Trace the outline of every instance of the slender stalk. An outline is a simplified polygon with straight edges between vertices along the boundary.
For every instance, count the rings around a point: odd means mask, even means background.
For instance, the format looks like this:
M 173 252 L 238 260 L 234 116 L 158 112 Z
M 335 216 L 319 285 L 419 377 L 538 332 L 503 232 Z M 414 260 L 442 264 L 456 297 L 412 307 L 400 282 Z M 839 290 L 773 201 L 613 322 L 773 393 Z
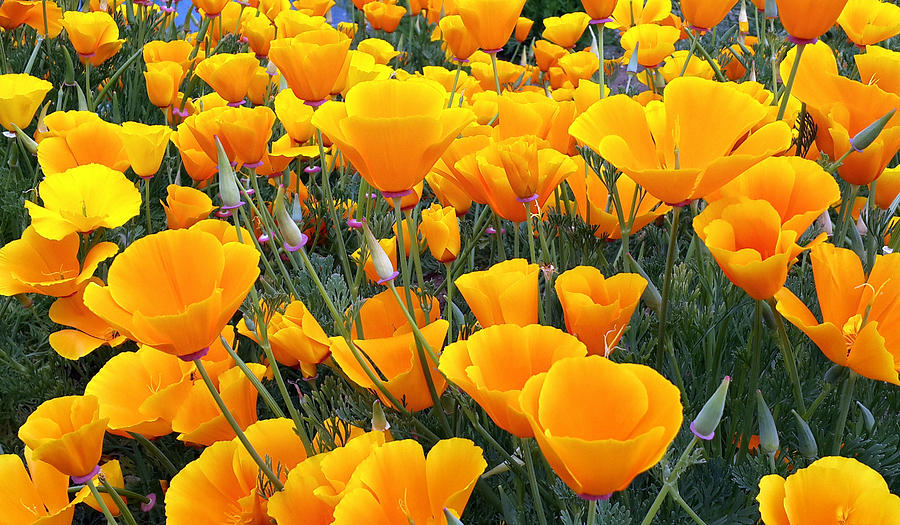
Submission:
M 594 525 L 596 521 L 597 513 L 596 509 L 597 505 L 597 500 L 591 500 L 588 505 L 587 514 L 587 525 Z
M 348 281 L 348 285 L 352 287 L 352 273 L 350 269 L 347 253 L 343 238 L 341 224 L 336 211 L 336 204 L 332 194 L 330 182 L 330 171 L 326 165 L 322 133 L 317 128 L 317 143 L 319 148 L 322 182 L 322 186 L 325 193 L 326 203 L 326 207 L 331 218 L 337 243 L 338 258 L 340 262 L 345 276 Z
M 529 480 L 534 507 L 537 514 L 538 520 L 541 525 L 547 525 L 543 503 L 539 490 L 539 486 L 535 474 L 533 454 L 531 444 L 531 438 L 521 439 L 521 444 Z
M 809 407 L 803 414 L 803 420 L 809 421 L 817 409 L 821 404 L 827 396 L 834 388 L 831 383 L 825 383 L 821 392 L 817 398 L 813 402 Z
M 119 509 L 122 517 L 126 524 L 131 525 L 137 525 L 136 521 L 127 505 L 118 493 L 110 484 L 104 475 L 101 474 L 98 478 Z
M 220 335 L 220 341 L 226 351 L 244 373 L 247 378 L 255 387 L 265 403 L 275 417 L 282 418 L 286 417 L 282 409 L 278 405 L 274 398 L 261 382 L 236 352 L 223 336 Z
M 755 408 L 754 395 L 758 387 L 760 362 L 760 340 L 762 333 L 762 316 L 761 301 L 754 301 L 754 313 L 752 330 L 750 338 L 751 358 L 751 365 L 749 375 L 748 391 L 750 400 L 746 409 L 740 436 L 740 449 L 738 453 L 739 462 L 749 450 L 749 438 L 751 434 L 751 427 L 753 419 L 752 415 Z
M 93 479 L 89 479 L 86 484 L 105 517 L 108 525 L 117 525 L 117 522 L 112 515 L 94 483 Z
M 157 446 L 144 436 L 141 434 L 133 432 L 128 432 L 131 437 L 143 445 L 146 450 L 158 460 L 170 476 L 175 476 L 179 471 L 170 460 Z
M 831 455 L 836 456 L 840 455 L 846 423 L 853 396 L 854 389 L 858 374 L 851 369 L 849 375 L 842 388 L 839 409 L 838 418 L 835 425 L 835 432 Z
M 201 359 L 197 359 L 193 361 L 197 369 L 221 412 L 235 433 L 238 439 L 259 468 L 275 487 L 277 491 L 283 491 L 284 485 L 278 477 L 260 456 L 242 430 L 221 397 L 204 366 Z
M 671 490 L 670 493 L 671 496 L 685 511 L 698 525 L 706 525 L 705 523 L 685 501 L 677 490 Z
M 85 62 L 85 94 L 86 100 L 88 104 L 88 110 L 93 111 L 95 107 L 93 101 L 91 90 L 90 75 L 92 65 L 89 60 Z
M 849 224 L 852 223 L 852 212 L 855 201 L 859 191 L 859 185 L 851 184 L 850 187 L 851 189 L 848 200 L 842 207 L 840 214 L 840 223 L 838 226 L 837 234 L 833 238 L 833 243 L 838 247 L 843 247 Z
M 490 53 L 494 75 L 495 84 L 495 88 L 498 95 L 502 94 L 501 93 L 501 88 L 499 78 L 498 68 L 497 57 L 496 58 L 497 53 Z
M 665 268 L 660 310 L 659 315 L 659 322 L 657 338 L 658 342 L 656 357 L 656 366 L 658 370 L 662 367 L 662 358 L 666 343 L 666 327 L 668 306 L 675 255 L 677 248 L 677 238 L 679 223 L 682 207 L 676 206 L 673 213 Z
M 117 493 L 122 496 L 136 500 L 141 503 L 148 503 L 152 500 L 146 496 L 142 494 L 122 488 L 112 487 L 112 491 Z M 85 487 L 87 485 L 75 485 L 68 488 L 68 493 L 76 493 Z M 104 487 L 97 487 L 97 490 L 101 493 L 109 493 L 111 492 Z
M 140 49 L 129 57 L 123 65 L 117 68 L 93 100 L 93 107 L 97 106 L 110 88 L 128 68 L 130 66 L 137 60 L 137 58 L 142 56 L 142 49 Z
M 798 44 L 795 59 L 787 83 L 785 87 L 776 120 L 781 120 L 785 114 L 794 82 L 796 77 L 803 52 L 807 44 Z M 773 71 L 773 78 L 776 74 L 776 71 Z
M 447 340 L 448 344 L 454 342 L 453 335 L 453 292 L 454 288 L 451 271 L 451 263 L 445 263 L 446 275 L 447 275 L 445 285 L 446 283 L 446 317 L 449 325 L 448 329 Z
M 448 103 L 448 109 L 452 108 L 453 104 L 453 100 L 455 96 L 461 72 L 461 67 L 462 63 L 461 61 L 457 61 L 456 71 L 454 80 Z
M 143 178 L 144 188 L 145 213 L 146 217 L 147 229 L 147 234 L 149 235 L 153 233 L 152 228 L 151 218 L 150 211 L 150 191 L 149 187 L 151 178 L 147 177 L 148 178 Z
M 683 452 L 675 466 L 665 481 L 653 503 L 641 523 L 641 525 L 650 525 L 658 512 L 665 498 L 674 488 L 674 484 L 684 468 L 687 460 L 691 452 L 700 441 L 695 435 Z
M 605 60 L 604 37 L 604 32 L 605 24 L 603 23 L 598 24 L 596 29 L 598 36 L 597 35 L 598 47 L 599 71 L 599 76 L 600 98 L 605 99 L 606 84 L 605 79 Z
M 724 75 L 716 62 L 710 54 L 704 47 L 704 46 L 698 43 L 697 48 L 702 56 L 709 64 L 711 68 L 712 68 L 717 80 L 721 82 L 727 82 L 727 79 Z M 688 29 L 687 31 L 693 41 L 699 38 L 699 37 L 693 34 L 693 32 Z
M 774 299 L 769 299 L 768 303 L 775 317 L 783 358 L 788 375 L 792 383 L 796 407 L 799 413 L 804 413 L 806 410 L 802 388 L 799 377 L 795 358 L 792 347 L 786 329 L 783 317 L 777 310 Z
M 690 47 L 689 52 L 686 58 L 679 76 L 680 77 L 684 76 L 688 68 L 690 62 L 696 51 L 699 39 L 700 38 L 692 38 L 692 42 Z

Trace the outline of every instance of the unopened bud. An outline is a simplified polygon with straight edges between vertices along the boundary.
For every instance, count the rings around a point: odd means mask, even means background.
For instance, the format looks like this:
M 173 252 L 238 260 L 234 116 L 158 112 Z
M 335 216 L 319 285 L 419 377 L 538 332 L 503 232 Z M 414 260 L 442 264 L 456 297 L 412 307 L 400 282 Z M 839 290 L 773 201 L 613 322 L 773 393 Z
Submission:
M 871 145 L 877 138 L 894 115 L 897 109 L 892 110 L 865 128 L 850 140 L 851 147 L 857 152 L 861 152 Z
M 279 185 L 274 204 L 274 217 L 279 231 L 284 239 L 284 248 L 289 251 L 294 252 L 305 246 L 308 241 L 308 237 L 302 232 L 287 210 L 284 197 L 284 187 Z
M 799 450 L 804 457 L 811 460 L 818 457 L 818 447 L 814 436 L 808 424 L 800 415 L 797 411 L 792 409 L 792 411 L 798 426 L 798 440 Z
M 376 240 L 367 223 L 363 221 L 363 229 L 367 246 L 375 268 L 376 272 L 380 278 L 378 284 L 384 284 L 396 278 L 400 273 L 395 271 L 392 263 L 382 247 Z
M 627 72 L 631 74 L 637 74 L 638 70 L 638 62 L 639 42 L 636 42 L 631 56 L 627 68 Z
M 443 510 L 447 525 L 464 525 L 462 521 L 453 514 L 446 506 Z M 421 17 L 417 17 L 417 19 Z
M 731 380 L 731 376 L 725 376 L 717 389 L 703 407 L 700 412 L 690 425 L 690 429 L 696 437 L 705 440 L 712 440 L 715 434 L 715 430 L 719 424 L 723 413 L 728 390 Z
M 72 58 L 70 54 L 66 48 L 60 45 L 60 50 L 63 54 L 65 61 L 64 86 L 68 86 L 70 87 L 75 85 L 74 66 Z
M 845 369 L 843 366 L 835 364 L 828 369 L 825 374 L 824 377 L 825 382 L 829 384 L 835 385 L 840 382 L 844 375 Z
M 742 34 L 749 34 L 749 21 L 746 8 L 746 1 L 742 0 L 738 19 L 739 23 L 739 32 Z
M 777 323 L 774 312 L 772 310 L 771 306 L 766 302 L 762 300 L 761 305 L 762 319 L 767 328 L 773 331 L 777 329 Z
M 778 17 L 778 9 L 777 5 L 776 0 L 765 0 L 764 17 L 767 19 L 774 19 Z
M 218 174 L 220 198 L 224 204 L 220 207 L 224 210 L 229 210 L 237 208 L 244 204 L 240 197 L 240 191 L 238 187 L 237 178 L 229 159 L 218 137 L 214 136 L 218 154 Z
M 773 455 L 780 449 L 780 441 L 774 419 L 764 399 L 760 390 L 756 390 L 757 408 L 757 414 L 759 422 L 760 447 L 762 451 L 769 455 Z
M 858 401 L 856 402 L 860 409 L 863 419 L 867 431 L 872 432 L 875 426 L 875 419 L 871 411 L 864 405 Z
M 658 313 L 661 307 L 662 301 L 661 295 L 657 288 L 643 269 L 630 253 L 626 253 L 626 257 L 633 270 L 642 276 L 647 282 L 647 286 L 644 291 L 642 298 L 652 310 Z
M 294 192 L 292 201 L 291 214 L 290 214 L 293 221 L 299 224 L 302 223 L 303 219 L 302 208 L 300 200 L 299 193 Z
M 29 153 L 33 155 L 37 155 L 38 148 L 38 144 L 29 136 L 21 130 L 18 126 L 13 123 L 12 125 L 14 126 L 16 135 L 18 139 Z
M 390 429 L 390 425 L 386 418 L 381 402 L 379 400 L 375 400 L 373 404 L 372 415 L 372 431 L 385 432 Z

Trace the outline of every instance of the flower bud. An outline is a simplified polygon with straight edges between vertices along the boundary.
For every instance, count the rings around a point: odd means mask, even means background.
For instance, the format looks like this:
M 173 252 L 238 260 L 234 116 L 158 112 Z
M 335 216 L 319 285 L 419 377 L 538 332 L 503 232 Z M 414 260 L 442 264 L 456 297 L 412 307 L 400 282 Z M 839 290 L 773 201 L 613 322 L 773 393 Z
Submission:
M 88 111 L 88 107 L 86 98 L 84 92 L 80 86 L 76 83 L 75 85 L 79 111 Z
M 29 136 L 25 133 L 17 126 L 13 123 L 12 125 L 14 126 L 16 135 L 18 139 L 29 153 L 33 155 L 37 155 L 38 148 L 38 144 Z
M 447 525 L 464 525 L 462 521 L 453 514 L 446 506 L 443 510 Z
M 642 276 L 647 282 L 647 286 L 644 291 L 642 298 L 652 310 L 658 313 L 661 307 L 662 301 L 661 295 L 657 288 L 640 265 L 632 256 L 629 252 L 625 254 L 629 263 L 634 271 Z
M 850 140 L 851 147 L 857 152 L 863 151 L 874 142 L 894 115 L 896 111 L 895 108 L 865 128 Z
M 864 423 L 866 427 L 867 431 L 872 432 L 874 428 L 875 424 L 875 420 L 873 415 L 869 409 L 864 405 L 858 401 L 856 402 L 859 407 L 861 411 Z
M 302 208 L 300 200 L 299 194 L 295 192 L 293 196 L 292 202 L 291 213 L 290 213 L 292 220 L 298 224 L 302 223 L 303 219 Z
M 731 381 L 731 376 L 725 376 L 720 385 L 701 410 L 690 426 L 691 431 L 699 438 L 705 440 L 709 440 L 713 439 L 717 427 L 722 417 L 728 389 Z
M 381 402 L 379 400 L 375 400 L 373 404 L 372 427 L 372 431 L 385 432 L 390 429 L 390 425 L 386 418 Z
M 631 56 L 629 62 L 627 66 L 627 73 L 631 74 L 636 75 L 638 71 L 638 62 L 639 42 L 636 42 Z
M 284 248 L 289 251 L 296 251 L 305 246 L 308 241 L 308 236 L 302 233 L 300 229 L 287 210 L 284 197 L 284 187 L 279 185 L 274 204 L 274 216 L 278 229 L 285 241 Z
M 764 323 L 767 328 L 773 331 L 777 329 L 777 322 L 773 312 L 770 305 L 766 302 L 762 300 L 761 305 L 762 318 Z
M 773 455 L 780 449 L 780 442 L 776 426 L 772 415 L 762 395 L 760 390 L 756 390 L 757 408 L 757 414 L 759 422 L 760 448 L 768 455 Z
M 840 382 L 844 375 L 845 368 L 843 366 L 835 364 L 827 370 L 824 376 L 825 382 L 830 384 L 835 385 Z
M 778 10 L 776 0 L 765 0 L 764 18 L 769 19 L 774 19 L 778 17 Z
M 742 34 L 749 34 L 749 21 L 746 8 L 746 2 L 742 0 L 738 19 L 739 25 L 739 32 Z
M 808 424 L 796 410 L 792 409 L 791 411 L 794 416 L 798 426 L 798 443 L 801 454 L 806 458 L 811 460 L 818 457 L 818 447 L 814 436 Z
M 218 174 L 220 198 L 224 204 L 220 207 L 224 210 L 228 210 L 237 208 L 244 204 L 240 197 L 240 191 L 238 187 L 237 179 L 231 164 L 218 137 L 214 136 L 218 154 Z
M 365 221 L 363 221 L 363 228 L 367 247 L 377 274 L 380 279 L 377 283 L 382 284 L 391 281 L 399 275 L 399 272 L 395 271 L 391 262 L 388 256 L 380 244 L 376 239 Z
M 68 51 L 65 47 L 59 46 L 61 47 L 61 51 L 64 56 L 65 62 L 64 85 L 70 87 L 75 85 L 74 68 L 72 57 Z

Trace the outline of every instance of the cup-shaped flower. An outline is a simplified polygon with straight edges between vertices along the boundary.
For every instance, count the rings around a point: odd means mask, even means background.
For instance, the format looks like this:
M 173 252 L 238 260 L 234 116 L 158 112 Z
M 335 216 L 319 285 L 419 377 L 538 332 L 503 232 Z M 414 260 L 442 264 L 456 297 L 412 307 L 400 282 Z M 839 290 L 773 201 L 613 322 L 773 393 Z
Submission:
M 276 358 L 280 363 L 290 366 L 299 365 L 305 377 L 316 377 L 316 365 L 329 358 L 331 345 L 329 339 L 315 318 L 301 301 L 295 300 L 287 305 L 282 312 L 273 311 L 266 325 L 267 337 Z M 259 343 L 258 335 L 250 330 L 242 318 L 237 327 L 239 333 Z
M 60 7 L 51 0 L 44 2 L 40 0 L 9 0 L 0 5 L 0 27 L 10 31 L 24 24 L 30 27 L 47 38 L 55 39 L 62 30 L 61 20 L 62 14 Z M 46 17 L 44 15 L 46 9 Z
M 877 207 L 884 210 L 888 210 L 900 193 L 900 166 L 890 169 L 886 169 L 878 179 L 875 191 L 875 203 Z
M 443 524 L 445 508 L 457 516 L 461 515 L 477 480 L 487 466 L 481 449 L 470 440 L 459 438 L 440 440 L 425 456 L 421 443 L 411 439 L 389 442 L 375 449 L 354 470 L 341 499 L 334 510 L 334 525 L 348 525 L 366 522 L 387 524 L 400 523 Z
M 819 459 L 806 468 L 797 470 L 786 479 L 776 474 L 764 476 L 759 483 L 760 492 L 757 499 L 762 520 L 766 525 L 821 525 L 893 523 L 900 521 L 900 497 L 892 494 L 884 478 L 875 470 L 853 458 L 831 456 Z
M 534 21 L 526 17 L 519 17 L 514 32 L 514 36 L 517 42 L 524 43 L 527 39 L 533 27 Z
M 48 341 L 53 349 L 64 358 L 72 360 L 78 360 L 103 345 L 115 347 L 127 340 L 120 335 L 107 323 L 90 311 L 83 303 L 83 289 L 79 289 L 76 293 L 66 297 L 59 297 L 51 306 L 48 313 L 50 320 L 57 324 L 69 327 L 52 333 L 48 336 Z M 90 281 L 101 283 L 100 279 L 95 277 Z
M 810 43 L 817 39 L 834 25 L 845 6 L 848 0 L 777 0 L 778 16 L 788 34 L 797 43 Z
M 670 15 L 672 10 L 672 4 L 671 0 L 618 0 L 613 9 L 611 17 L 613 20 L 608 26 L 623 32 L 634 26 L 643 24 L 656 23 L 660 23 Z
M 149 347 L 142 347 L 136 352 L 122 352 L 112 357 L 90 380 L 85 388 L 85 394 L 95 396 L 99 401 L 100 415 L 108 420 L 107 427 L 111 433 L 128 437 L 127 432 L 135 432 L 149 438 L 166 435 L 172 432 L 171 422 L 191 388 L 190 376 L 193 369 L 192 365 Z
M 557 65 L 559 59 L 565 56 L 567 53 L 565 49 L 551 42 L 544 40 L 538 40 L 532 47 L 536 62 L 539 69 L 544 72 L 548 72 L 551 67 Z
M 69 478 L 47 463 L 35 460 L 32 451 L 25 447 L 25 462 L 16 454 L 0 454 L 0 477 L 4 480 L 5 488 L 0 494 L 0 507 L 3 511 L 6 522 L 16 525 L 23 524 L 55 524 L 66 525 L 72 522 L 76 504 L 84 500 L 84 495 L 77 495 L 70 503 L 68 494 Z
M 422 181 L 435 163 L 462 129 L 474 119 L 471 110 L 460 108 L 445 109 L 445 93 L 442 87 L 433 81 L 421 80 L 377 80 L 358 84 L 349 90 L 345 102 L 330 102 L 321 107 L 313 116 L 312 123 L 333 141 L 368 183 L 378 190 L 391 194 L 406 193 Z
M 145 178 L 154 176 L 158 171 L 166 152 L 172 132 L 171 127 L 160 125 L 149 125 L 137 122 L 124 122 L 122 126 L 122 136 L 124 145 L 132 170 L 140 177 Z
M 320 105 L 332 91 L 343 70 L 349 65 L 347 53 L 351 42 L 343 33 L 333 29 L 317 29 L 304 32 L 292 38 L 280 37 L 270 43 L 269 56 L 295 95 L 310 104 Z
M 123 143 L 121 126 L 103 121 L 90 112 L 74 111 L 76 112 L 55 112 L 44 120 L 50 131 L 50 136 L 40 137 L 38 148 L 38 161 L 44 174 L 48 176 L 78 166 L 90 164 L 101 164 L 117 171 L 125 172 L 129 166 L 128 156 Z M 70 127 L 59 129 L 55 126 L 60 120 L 69 120 Z M 91 118 L 78 114 L 91 114 Z
M 30 125 L 35 113 L 46 95 L 53 87 L 50 82 L 25 74 L 10 73 L 0 75 L 0 125 L 9 131 L 14 131 L 16 127 L 24 129 Z
M 720 83 L 699 78 L 681 77 L 666 85 L 663 102 L 651 102 L 645 107 L 629 97 L 615 96 L 601 100 L 576 119 L 569 131 L 580 143 L 587 145 L 646 189 L 650 194 L 668 204 L 682 204 L 706 196 L 765 158 L 785 151 L 791 144 L 791 130 L 785 122 L 773 122 L 751 132 L 767 115 L 767 107 L 746 94 Z M 726 118 L 707 119 L 697 118 L 699 101 L 703 101 L 703 114 L 730 115 Z
M 538 303 L 538 283 L 539 265 L 530 264 L 524 259 L 512 259 L 495 264 L 487 270 L 468 273 L 456 279 L 455 284 L 469 305 L 479 323 L 483 328 L 499 324 L 516 324 L 522 326 L 537 323 Z
M 147 70 L 144 74 L 145 82 L 149 100 L 155 106 L 161 108 L 166 108 L 175 105 L 178 101 L 179 87 L 184 76 L 183 69 L 179 63 L 171 61 L 164 61 L 153 63 L 147 63 Z
M 384 444 L 387 436 L 385 432 L 374 431 L 351 437 L 343 445 L 308 458 L 290 472 L 285 483 L 285 490 L 275 494 L 269 499 L 268 514 L 277 521 L 288 522 L 301 512 L 307 525 L 331 525 L 334 520 L 334 509 L 342 499 L 350 479 L 357 467 L 371 455 L 372 451 Z
M 782 229 L 782 220 L 778 212 L 768 201 L 740 198 L 719 200 L 710 205 L 693 220 L 695 230 L 731 282 L 745 291 L 754 299 L 763 300 L 772 298 L 784 285 L 788 270 L 798 255 L 807 248 L 796 244 L 800 234 L 792 230 Z M 813 244 L 824 241 L 824 233 Z
M 585 266 L 578 266 L 561 274 L 556 280 L 555 289 L 562 305 L 567 331 L 586 345 L 589 354 L 607 357 L 613 352 L 636 308 L 647 283 L 639 274 L 623 273 L 606 278 L 598 268 Z
M 293 142 L 300 144 L 306 143 L 315 133 L 315 129 L 310 122 L 313 115 L 313 108 L 303 103 L 303 101 L 295 96 L 289 88 L 280 91 L 276 96 L 274 100 L 274 106 L 276 115 Z
M 202 49 L 198 50 L 197 54 L 192 59 L 193 46 L 188 40 L 173 40 L 169 41 L 153 40 L 144 45 L 142 51 L 143 57 L 146 64 L 165 62 L 174 62 L 178 64 L 182 67 L 183 73 L 187 73 L 190 68 L 191 64 L 203 59 L 205 55 Z
M 99 11 L 85 13 L 75 10 L 68 10 L 63 16 L 62 24 L 65 29 L 69 39 L 79 56 L 81 62 L 88 62 L 94 66 L 98 66 L 117 53 L 125 41 L 124 39 L 119 39 L 119 30 L 115 21 L 107 12 Z
M 610 17 L 615 7 L 618 0 L 582 0 L 582 4 L 585 10 L 592 20 L 598 21 L 605 20 Z
M 776 294 L 777 310 L 811 339 L 829 359 L 866 377 L 899 385 L 900 333 L 897 329 L 900 312 L 893 306 L 900 296 L 900 285 L 896 277 L 900 271 L 900 252 L 877 257 L 871 272 L 866 276 L 861 262 L 853 251 L 828 244 L 823 244 L 811 249 L 811 260 L 818 299 L 823 321 L 819 322 L 806 305 L 785 287 Z
M 166 202 L 160 201 L 166 215 L 168 229 L 179 229 L 188 228 L 198 222 L 205 219 L 215 208 L 210 197 L 201 191 L 190 187 L 172 184 L 167 187 Z
M 378 1 L 367 3 L 363 9 L 367 20 L 373 29 L 380 30 L 390 33 L 395 31 L 406 12 L 406 8 L 401 5 Z
M 503 48 L 509 40 L 515 28 L 526 0 L 456 0 L 456 6 L 465 26 L 478 42 L 480 47 L 487 52 L 496 52 Z
M 732 9 L 736 3 L 736 0 L 683 0 L 681 4 L 682 15 L 687 23 L 696 31 L 706 31 L 718 25 Z
M 259 66 L 259 61 L 253 53 L 220 53 L 209 56 L 197 64 L 195 73 L 223 98 L 232 104 L 242 103 L 248 92 L 254 75 Z
M 102 242 L 93 247 L 80 262 L 78 258 L 80 239 L 78 234 L 72 233 L 57 241 L 48 239 L 38 234 L 33 226 L 28 226 L 19 239 L 9 242 L 0 249 L 0 295 L 10 296 L 25 293 L 35 293 L 56 297 L 65 297 L 76 293 L 90 279 L 99 264 L 117 253 L 118 247 L 112 242 Z
M 256 17 L 248 17 L 241 20 L 241 27 L 240 32 L 243 37 L 247 39 L 250 50 L 254 53 L 257 58 L 267 57 L 270 47 L 271 41 L 276 37 L 276 29 L 273 23 L 267 18 L 262 16 Z
M 77 167 L 46 177 L 39 185 L 38 190 L 43 202 L 43 207 L 26 199 L 25 206 L 31 216 L 33 229 L 44 238 L 58 241 L 75 232 L 91 232 L 98 228 L 117 228 L 139 213 L 141 202 L 140 192 L 122 173 L 97 163 Z
M 219 525 L 223 523 L 268 523 L 266 513 L 267 501 L 259 487 L 259 468 L 236 437 L 230 441 L 220 441 L 203 450 L 199 458 L 191 462 L 172 478 L 170 487 L 166 494 L 166 521 L 173 524 L 190 523 L 198 525 Z M 260 421 L 247 428 L 245 432 L 247 438 L 261 456 L 270 458 L 274 469 L 280 476 L 283 482 L 289 472 L 306 459 L 303 446 L 294 429 L 291 419 L 280 418 Z
M 679 390 L 656 371 L 646 366 L 635 364 L 618 364 L 600 356 L 564 358 L 551 366 L 548 372 L 534 376 L 525 384 L 520 397 L 520 404 L 531 426 L 542 453 L 558 476 L 577 494 L 585 498 L 605 497 L 614 492 L 624 490 L 638 474 L 654 466 L 661 458 L 681 427 L 683 416 Z M 597 403 L 601 399 L 620 400 L 616 403 Z
M 456 210 L 452 207 L 442 207 L 436 203 L 429 208 L 422 210 L 422 222 L 420 226 L 431 253 L 439 262 L 448 263 L 456 259 L 460 250 L 460 233 Z
M 259 253 L 255 248 L 236 242 L 223 243 L 211 234 L 194 230 L 168 230 L 141 238 L 130 245 L 110 266 L 107 286 L 89 285 L 85 293 L 85 304 L 95 313 L 131 339 L 185 359 L 200 357 L 205 353 L 238 308 L 259 275 Z
M 629 29 L 622 35 L 621 44 L 625 51 L 623 62 L 627 64 L 635 49 L 637 49 L 639 64 L 647 68 L 653 68 L 661 65 L 662 61 L 675 51 L 674 44 L 679 40 L 681 33 L 677 28 L 655 24 L 640 24 Z
M 464 24 L 461 15 L 449 15 L 442 18 L 439 23 L 442 39 L 446 44 L 448 51 L 456 60 L 461 61 L 467 60 L 478 50 L 479 44 Z
M 561 47 L 568 49 L 574 48 L 590 22 L 591 18 L 589 15 L 583 12 L 571 12 L 558 17 L 552 17 L 544 18 L 543 22 L 545 28 L 542 34 L 543 38 Z
M 53 398 L 39 405 L 19 429 L 18 436 L 33 452 L 34 459 L 46 462 L 61 472 L 74 478 L 92 477 L 96 472 L 102 451 L 103 439 L 108 419 L 100 417 L 98 399 L 92 396 L 86 395 Z
M 439 369 L 455 384 L 475 400 L 499 427 L 521 438 L 533 437 L 533 431 L 520 406 L 519 395 L 526 382 L 535 375 L 548 371 L 553 363 L 568 357 L 583 357 L 588 354 L 585 345 L 573 336 L 553 327 L 537 325 L 520 326 L 511 324 L 502 324 L 489 327 L 478 331 L 465 340 L 460 340 L 447 346 L 441 356 Z
M 853 56 L 860 75 L 861 81 L 866 84 L 875 84 L 884 91 L 900 95 L 900 52 L 877 46 L 871 45 L 866 47 L 866 52 Z
M 206 16 L 212 18 L 218 16 L 225 8 L 229 4 L 228 0 L 192 0 L 193 5 Z
M 900 31 L 900 7 L 893 3 L 876 0 L 849 0 L 836 21 L 844 30 L 852 42 L 861 47 L 872 45 L 897 35 Z

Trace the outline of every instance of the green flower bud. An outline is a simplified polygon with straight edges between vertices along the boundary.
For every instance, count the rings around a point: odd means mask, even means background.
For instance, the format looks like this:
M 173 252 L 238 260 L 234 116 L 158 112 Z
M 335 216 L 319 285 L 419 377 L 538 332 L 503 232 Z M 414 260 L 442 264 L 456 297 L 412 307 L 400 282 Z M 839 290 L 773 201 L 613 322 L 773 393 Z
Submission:
M 836 385 L 840 382 L 844 375 L 845 369 L 843 366 L 835 364 L 828 369 L 825 374 L 824 378 L 825 382 L 832 385 Z
M 661 295 L 659 291 L 647 274 L 629 252 L 626 256 L 629 263 L 634 271 L 642 276 L 648 283 L 642 296 L 642 298 L 647 305 L 655 312 L 659 313 L 661 307 L 662 301 Z
M 390 425 L 386 418 L 381 402 L 378 400 L 373 401 L 372 430 L 375 431 L 384 432 L 390 429 Z
M 709 440 L 713 439 L 717 427 L 722 417 L 728 390 L 731 380 L 731 376 L 725 376 L 717 389 L 702 408 L 700 412 L 690 425 L 690 429 L 696 437 L 705 440 Z
M 814 436 L 808 424 L 796 410 L 792 409 L 792 411 L 798 426 L 798 437 L 800 452 L 806 458 L 811 460 L 818 457 L 818 447 Z
M 897 109 L 892 110 L 865 128 L 850 140 L 850 145 L 856 152 L 860 152 L 864 150 L 874 142 L 894 115 Z
M 778 10 L 776 0 L 765 0 L 764 17 L 767 19 L 774 19 L 778 17 Z
M 462 521 L 459 519 L 448 509 L 444 507 L 443 511 L 446 521 L 448 525 L 464 525 Z
M 766 454 L 773 455 L 780 449 L 780 442 L 777 429 L 772 415 L 764 399 L 760 390 L 756 390 L 757 408 L 757 412 L 759 423 L 760 447 Z
M 874 428 L 875 424 L 875 420 L 873 415 L 871 411 L 864 405 L 858 401 L 856 402 L 860 409 L 862 414 L 863 420 L 865 424 L 867 431 L 872 432 Z
M 214 138 L 216 144 L 218 155 L 218 160 L 219 190 L 222 203 L 221 209 L 226 210 L 236 209 L 244 204 L 240 197 L 240 191 L 238 185 L 237 179 L 230 161 L 218 137 L 216 135 Z
M 363 221 L 363 227 L 366 244 L 373 262 L 376 272 L 380 279 L 377 283 L 383 284 L 393 280 L 399 275 L 399 272 L 395 271 L 392 263 L 382 247 L 377 241 L 368 226 L 367 222 Z
M 37 155 L 38 148 L 38 144 L 29 136 L 25 133 L 17 126 L 13 123 L 12 125 L 14 126 L 16 135 L 18 139 L 29 153 L 33 155 Z
M 65 63 L 64 86 L 71 86 L 75 86 L 74 66 L 72 58 L 70 54 L 66 48 L 62 46 L 59 47 L 61 53 L 64 55 Z
M 274 204 L 274 216 L 278 229 L 285 241 L 284 248 L 289 251 L 296 251 L 305 246 L 308 241 L 308 236 L 302 233 L 300 229 L 288 211 L 285 202 L 283 185 L 279 185 Z

